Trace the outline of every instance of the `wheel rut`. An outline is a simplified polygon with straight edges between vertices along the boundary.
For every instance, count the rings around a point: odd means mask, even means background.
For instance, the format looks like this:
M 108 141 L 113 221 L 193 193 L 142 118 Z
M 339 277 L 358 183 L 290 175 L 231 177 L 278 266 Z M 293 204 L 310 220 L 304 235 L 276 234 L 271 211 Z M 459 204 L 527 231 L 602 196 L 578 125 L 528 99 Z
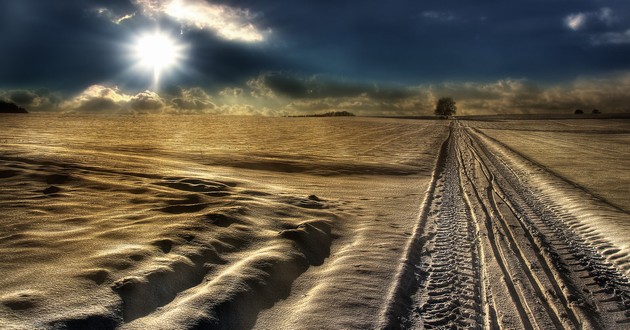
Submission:
M 477 204 L 482 205 L 482 217 L 486 219 L 485 224 L 488 233 L 487 237 L 494 259 L 499 267 L 511 300 L 517 312 L 516 318 L 520 321 L 521 326 L 528 329 L 533 328 L 543 329 L 550 328 L 564 328 L 561 315 L 566 315 L 566 311 L 561 311 L 549 298 L 546 293 L 557 287 L 550 283 L 548 278 L 541 279 L 542 275 L 531 268 L 540 269 L 529 258 L 536 258 L 536 253 L 530 250 L 530 246 L 521 242 L 518 238 L 515 229 L 517 227 L 515 214 L 506 205 L 506 201 L 501 194 L 501 189 L 496 182 L 494 172 L 486 165 L 481 156 L 466 139 L 466 135 L 461 135 L 462 141 L 467 147 L 462 153 L 466 152 L 471 154 L 475 165 L 464 169 L 466 177 L 471 188 L 476 190 Z M 475 175 L 475 168 L 480 169 L 481 175 Z M 501 313 L 509 315 L 510 310 Z
M 427 232 L 433 234 L 423 249 L 422 264 L 426 269 L 424 281 L 415 298 L 416 306 L 410 312 L 409 327 L 421 326 L 428 329 L 439 328 L 478 328 L 482 325 L 481 315 L 482 297 L 479 290 L 481 278 L 475 225 L 471 220 L 470 210 L 462 195 L 462 188 L 458 183 L 457 163 L 454 140 L 451 139 L 444 169 L 437 182 L 436 197 L 429 213 Z
M 470 136 L 474 136 L 479 150 L 483 150 L 486 163 L 492 164 L 502 176 L 500 180 L 502 188 L 501 197 L 517 219 L 524 235 L 538 256 L 538 261 L 555 287 L 555 292 L 561 292 L 555 296 L 565 307 L 568 317 L 581 328 L 618 328 L 620 324 L 628 324 L 628 307 L 629 287 L 627 277 L 613 264 L 605 259 L 605 255 L 597 246 L 608 246 L 604 239 L 594 239 L 586 232 L 580 232 L 576 216 L 553 199 L 527 183 L 527 178 L 541 169 L 534 163 L 521 159 L 521 165 L 525 164 L 528 171 L 520 170 L 506 162 L 506 158 L 514 159 L 519 156 L 498 142 L 490 140 L 479 132 L 471 131 Z M 560 187 L 565 179 L 559 178 L 554 183 Z M 497 146 L 504 157 L 498 157 Z
M 418 231 L 409 244 L 415 257 L 404 259 L 400 279 L 413 278 L 403 286 L 396 284 L 399 292 L 391 297 L 380 328 L 396 329 L 575 329 L 619 328 L 630 323 L 630 285 L 625 275 L 611 264 L 583 233 L 573 230 L 569 224 L 576 222 L 570 210 L 538 190 L 527 179 L 545 172 L 499 143 L 491 140 L 480 132 L 463 126 L 454 121 L 448 138 L 443 147 L 443 154 L 434 171 L 432 186 L 417 225 Z M 523 173 L 522 167 L 531 169 Z

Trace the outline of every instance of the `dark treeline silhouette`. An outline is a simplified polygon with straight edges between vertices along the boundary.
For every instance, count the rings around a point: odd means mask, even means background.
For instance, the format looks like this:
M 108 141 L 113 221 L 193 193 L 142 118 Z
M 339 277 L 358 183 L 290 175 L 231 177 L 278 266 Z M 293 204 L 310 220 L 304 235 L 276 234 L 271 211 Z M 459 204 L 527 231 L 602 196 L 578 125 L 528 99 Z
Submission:
M 25 109 L 20 107 L 14 103 L 1 100 L 0 101 L 0 113 L 28 113 Z
M 578 108 L 574 112 L 574 114 L 584 114 L 584 111 L 583 110 Z M 602 112 L 598 109 L 593 109 L 591 113 L 594 114 L 601 114 Z
M 302 115 L 296 116 L 288 116 L 291 117 L 345 117 L 356 116 L 352 113 L 347 111 L 332 111 L 327 113 L 319 114 Z

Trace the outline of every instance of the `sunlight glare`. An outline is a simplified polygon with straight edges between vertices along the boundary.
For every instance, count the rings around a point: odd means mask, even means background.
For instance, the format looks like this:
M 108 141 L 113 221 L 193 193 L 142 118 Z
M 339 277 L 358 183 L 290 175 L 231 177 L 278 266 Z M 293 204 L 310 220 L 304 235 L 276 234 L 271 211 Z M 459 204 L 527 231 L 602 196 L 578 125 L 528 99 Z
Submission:
M 139 38 L 135 46 L 135 56 L 139 63 L 143 68 L 152 70 L 154 77 L 154 84 L 157 85 L 159 81 L 161 73 L 165 70 L 177 65 L 182 58 L 182 46 L 178 44 L 175 40 L 166 34 L 158 32 L 145 35 Z

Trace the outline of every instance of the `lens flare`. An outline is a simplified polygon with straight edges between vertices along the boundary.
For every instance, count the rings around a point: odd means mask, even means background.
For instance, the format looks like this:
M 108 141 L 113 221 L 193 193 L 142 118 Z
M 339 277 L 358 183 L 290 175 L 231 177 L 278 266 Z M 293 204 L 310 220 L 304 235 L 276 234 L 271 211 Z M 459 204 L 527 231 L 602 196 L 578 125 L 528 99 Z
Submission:
M 158 31 L 151 34 L 145 34 L 138 38 L 135 44 L 134 51 L 134 56 L 139 67 L 153 72 L 153 83 L 156 88 L 159 83 L 160 77 L 163 72 L 180 64 L 183 57 L 183 46 L 177 43 L 177 41 L 167 34 Z

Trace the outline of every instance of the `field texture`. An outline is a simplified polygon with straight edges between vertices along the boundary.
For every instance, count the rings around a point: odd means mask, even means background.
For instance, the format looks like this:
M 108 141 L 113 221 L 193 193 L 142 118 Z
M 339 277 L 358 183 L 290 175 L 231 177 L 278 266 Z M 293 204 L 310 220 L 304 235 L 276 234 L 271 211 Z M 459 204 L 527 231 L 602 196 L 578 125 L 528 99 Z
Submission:
M 630 325 L 626 307 L 630 305 L 630 190 L 630 121 L 605 120 L 431 121 L 364 118 L 275 118 L 183 116 L 94 116 L 2 115 L 0 123 L 0 328 L 232 329 L 499 328 L 521 329 L 623 328 Z

